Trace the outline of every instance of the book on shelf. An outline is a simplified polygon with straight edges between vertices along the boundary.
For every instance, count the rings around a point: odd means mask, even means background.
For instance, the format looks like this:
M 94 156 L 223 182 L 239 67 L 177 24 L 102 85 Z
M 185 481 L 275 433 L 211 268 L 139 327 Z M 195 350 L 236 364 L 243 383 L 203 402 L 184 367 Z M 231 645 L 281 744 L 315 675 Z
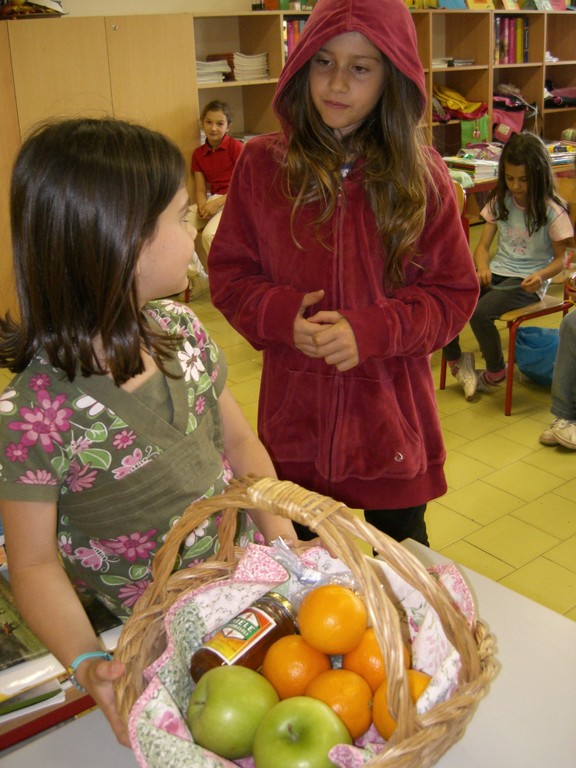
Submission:
M 0 634 L 2 638 L 0 645 L 0 671 L 10 668 L 31 660 L 42 659 L 50 655 L 47 649 L 27 626 L 16 606 L 9 582 L 3 573 L 0 573 Z M 114 615 L 98 600 L 92 599 L 84 605 L 86 612 L 95 631 L 99 634 L 121 625 L 121 621 Z M 0 697 L 2 691 L 0 686 Z
M 448 167 L 454 170 L 464 171 L 475 181 L 480 181 L 495 178 L 498 174 L 498 161 L 484 160 L 483 159 L 462 157 L 457 155 L 444 157 L 444 161 Z
M 6 18 L 23 18 L 54 17 L 67 15 L 63 9 L 60 0 L 26 0 L 26 2 L 20 4 L 4 2 L 0 2 L 0 6 L 2 6 L 2 16 Z
M 228 51 L 230 52 L 210 54 L 206 56 L 206 62 L 227 62 L 228 68 L 223 68 L 222 71 L 224 75 L 224 81 L 234 81 L 234 55 L 232 51 Z
M 0 576 L 0 633 L 2 640 L 0 647 L 0 670 L 28 660 L 44 656 L 49 652 L 45 647 L 28 628 L 15 605 L 9 583 L 2 573 Z
M 292 52 L 299 39 L 301 33 L 305 25 L 306 19 L 289 19 L 284 22 L 285 26 L 286 56 L 288 57 Z
M 268 78 L 268 54 L 264 53 L 249 55 L 238 52 L 234 52 L 234 78 L 238 81 Z
M 475 10 L 494 10 L 494 4 L 493 0 L 466 0 L 466 5 L 468 9 Z
M 63 686 L 57 678 L 53 678 L 37 685 L 25 688 L 17 693 L 6 698 L 0 698 L 0 722 L 5 722 L 16 717 L 34 712 L 47 706 L 51 706 L 55 704 L 64 703 L 65 699 L 65 691 Z
M 232 71 L 226 59 L 219 59 L 221 60 L 203 61 L 196 61 L 196 75 L 198 83 L 221 82 L 225 80 L 227 75 L 230 75 Z

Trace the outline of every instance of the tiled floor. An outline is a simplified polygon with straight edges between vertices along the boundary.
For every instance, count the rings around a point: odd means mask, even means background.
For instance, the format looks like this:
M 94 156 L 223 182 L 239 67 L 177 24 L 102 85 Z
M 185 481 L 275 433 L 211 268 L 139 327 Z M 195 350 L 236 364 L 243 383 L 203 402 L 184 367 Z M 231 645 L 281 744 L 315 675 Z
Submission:
M 445 496 L 428 504 L 427 519 L 432 548 L 576 621 L 576 450 L 541 447 L 537 436 L 551 421 L 548 390 L 526 382 L 515 384 L 512 416 L 506 417 L 503 412 L 503 387 L 490 394 L 480 395 L 469 404 L 457 385 L 449 378 L 446 389 L 436 393 L 448 454 L 446 467 L 449 489 Z M 261 355 L 250 347 L 211 304 L 206 291 L 190 302 L 209 332 L 225 351 L 229 366 L 229 386 L 255 429 L 261 364 Z M 476 352 L 478 366 L 481 362 L 475 339 L 467 327 L 461 336 L 463 349 Z M 432 359 L 433 373 L 438 384 L 440 355 L 436 353 Z M 543 324 L 558 324 L 558 315 L 539 320 Z M 478 236 L 479 228 L 473 226 L 471 240 Z M 0 370 L 0 386 L 5 378 L 5 372 Z
M 471 403 L 467 402 L 458 386 L 449 378 L 446 389 L 436 393 L 448 454 L 446 467 L 449 489 L 445 496 L 428 504 L 427 520 L 432 547 L 447 556 L 575 620 L 576 614 L 576 451 L 541 446 L 537 437 L 551 420 L 548 390 L 526 382 L 515 383 L 512 416 L 506 417 L 503 411 L 504 390 L 479 396 Z M 251 348 L 210 303 L 208 293 L 190 302 L 213 337 L 225 350 L 229 366 L 229 386 L 251 423 L 255 428 L 261 361 L 260 354 Z M 461 336 L 463 348 L 477 353 L 477 365 L 481 368 L 481 360 L 473 334 L 467 327 Z M 438 385 L 440 356 L 438 352 L 431 359 L 435 380 Z M 535 322 L 550 325 L 559 324 L 559 314 Z M 479 227 L 472 227 L 471 242 L 479 235 Z

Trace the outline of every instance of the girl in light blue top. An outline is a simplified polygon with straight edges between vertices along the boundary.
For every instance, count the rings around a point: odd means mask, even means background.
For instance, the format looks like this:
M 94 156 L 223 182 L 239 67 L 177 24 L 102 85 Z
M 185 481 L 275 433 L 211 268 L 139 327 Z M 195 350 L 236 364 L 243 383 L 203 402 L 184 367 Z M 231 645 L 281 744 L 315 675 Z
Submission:
M 444 354 L 455 377 L 463 387 L 467 399 L 472 399 L 477 391 L 488 391 L 506 378 L 506 369 L 499 332 L 494 321 L 505 312 L 528 305 L 543 297 L 551 278 L 562 271 L 565 247 L 573 236 L 573 230 L 565 204 L 556 194 L 548 151 L 542 141 L 534 134 L 522 133 L 513 136 L 504 147 L 500 160 L 498 181 L 481 213 L 486 222 L 474 254 L 480 287 L 480 298 L 470 323 L 486 364 L 486 370 L 476 370 L 472 353 L 461 353 L 458 336 L 444 348 Z M 490 248 L 497 233 L 498 239 L 496 253 L 491 257 Z

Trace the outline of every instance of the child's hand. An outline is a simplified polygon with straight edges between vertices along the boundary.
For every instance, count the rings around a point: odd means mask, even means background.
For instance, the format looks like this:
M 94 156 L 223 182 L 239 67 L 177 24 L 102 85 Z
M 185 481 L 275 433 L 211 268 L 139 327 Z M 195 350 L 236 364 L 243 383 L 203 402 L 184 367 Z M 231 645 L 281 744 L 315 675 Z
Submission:
M 323 289 L 305 294 L 303 299 L 296 318 L 294 322 L 293 332 L 294 344 L 296 348 L 304 354 L 310 357 L 317 358 L 321 356 L 318 353 L 317 346 L 313 339 L 318 330 L 318 325 L 305 318 L 304 315 L 307 309 L 322 300 L 324 293 Z
M 211 218 L 217 213 L 221 206 L 216 202 L 209 200 L 205 207 L 205 213 L 207 218 Z
M 118 740 L 123 746 L 131 747 L 126 725 L 121 720 L 116 707 L 113 683 L 125 673 L 125 666 L 122 662 L 101 660 L 93 661 L 84 661 L 86 668 L 83 672 L 82 684 L 100 707 L 108 720 Z
M 209 204 L 207 203 L 201 206 L 199 205 L 197 209 L 197 215 L 199 219 L 205 220 L 210 219 L 213 214 L 210 213 Z
M 537 273 L 533 273 L 525 278 L 520 284 L 520 288 L 529 293 L 536 293 L 542 286 L 543 281 L 541 277 Z
M 492 273 L 488 267 L 482 267 L 477 269 L 477 273 L 480 285 L 486 287 L 491 284 L 492 277 Z
M 343 372 L 354 368 L 359 362 L 359 353 L 354 333 L 348 321 L 338 311 L 320 311 L 309 319 L 311 323 L 321 323 L 323 327 L 314 334 L 313 340 L 316 345 L 319 356 L 323 358 L 327 364 L 334 365 L 338 371 Z

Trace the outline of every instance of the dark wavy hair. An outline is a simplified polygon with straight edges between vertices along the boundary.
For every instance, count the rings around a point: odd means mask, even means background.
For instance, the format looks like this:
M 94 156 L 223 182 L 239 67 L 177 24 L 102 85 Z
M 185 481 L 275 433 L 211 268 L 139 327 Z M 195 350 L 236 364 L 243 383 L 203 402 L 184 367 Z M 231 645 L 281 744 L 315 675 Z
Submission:
M 385 72 L 384 94 L 372 112 L 356 130 L 341 140 L 325 125 L 313 104 L 308 83 L 310 62 L 303 66 L 287 84 L 278 101 L 278 109 L 286 118 L 291 127 L 286 154 L 283 161 L 286 195 L 293 201 L 292 218 L 293 229 L 299 206 L 312 201 L 321 200 L 323 209 L 316 222 L 318 226 L 329 220 L 334 213 L 341 184 L 341 167 L 346 158 L 361 160 L 362 183 L 375 216 L 385 264 L 385 282 L 388 287 L 397 287 L 403 283 L 403 264 L 407 255 L 414 256 L 413 249 L 425 225 L 427 204 L 431 201 L 439 202 L 431 174 L 422 126 L 423 98 L 416 84 L 399 71 L 387 58 L 383 56 Z
M 154 235 L 158 219 L 185 180 L 185 163 L 179 150 L 167 137 L 138 125 L 112 119 L 82 118 L 44 124 L 35 130 L 23 144 L 13 169 L 11 191 L 11 221 L 14 267 L 19 307 L 18 323 L 8 313 L 0 321 L 0 364 L 14 372 L 22 372 L 40 349 L 52 365 L 62 370 L 71 381 L 78 375 L 110 374 L 118 386 L 144 370 L 141 349 L 146 349 L 166 374 L 163 363 L 170 354 L 170 339 L 152 330 L 141 311 L 135 280 L 136 265 L 144 244 Z
M 525 167 L 527 183 L 527 201 L 524 217 L 529 236 L 547 224 L 547 211 L 548 201 L 552 200 L 568 210 L 566 204 L 557 194 L 548 150 L 540 138 L 533 133 L 515 133 L 504 146 L 499 161 L 497 185 L 488 196 L 487 202 L 491 203 L 497 220 L 507 220 L 509 213 L 505 201 L 508 190 L 506 182 L 506 164 Z

